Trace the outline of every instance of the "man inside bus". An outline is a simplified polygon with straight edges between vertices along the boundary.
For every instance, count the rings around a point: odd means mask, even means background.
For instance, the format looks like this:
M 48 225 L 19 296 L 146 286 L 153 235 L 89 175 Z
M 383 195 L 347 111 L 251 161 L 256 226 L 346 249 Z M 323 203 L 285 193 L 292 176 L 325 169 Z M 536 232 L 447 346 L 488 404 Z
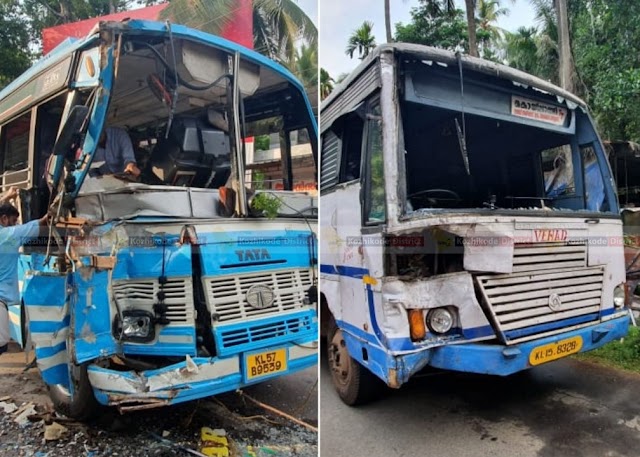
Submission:
M 8 310 L 9 305 L 20 303 L 18 276 L 19 249 L 23 245 L 31 241 L 40 234 L 40 226 L 47 225 L 48 215 L 36 220 L 20 225 L 16 225 L 19 215 L 18 210 L 8 202 L 15 199 L 18 195 L 18 190 L 13 187 L 0 196 L 0 354 L 6 352 L 10 338 Z
M 136 178 L 141 174 L 140 170 L 137 165 L 132 143 L 127 133 L 124 129 L 116 127 L 107 127 L 102 132 L 93 161 L 94 164 L 104 162 L 97 170 L 97 175 L 114 174 L 124 173 Z

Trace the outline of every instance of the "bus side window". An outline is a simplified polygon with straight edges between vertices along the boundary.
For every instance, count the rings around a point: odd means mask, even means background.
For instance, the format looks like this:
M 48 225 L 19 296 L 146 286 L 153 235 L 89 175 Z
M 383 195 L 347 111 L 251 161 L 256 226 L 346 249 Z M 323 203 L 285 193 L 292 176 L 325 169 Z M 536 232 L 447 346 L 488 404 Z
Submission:
M 340 182 L 349 182 L 360 178 L 364 123 L 363 119 L 356 113 L 352 113 L 344 120 L 344 130 L 342 134 L 342 170 Z
M 29 165 L 29 144 L 31 117 L 31 112 L 29 112 L 12 121 L 3 127 L 1 140 L 2 150 L 2 186 L 14 186 L 27 187 L 29 179 L 28 169 Z
M 385 201 L 384 174 L 384 168 L 382 138 L 382 123 L 379 103 L 370 104 L 367 126 L 367 160 L 368 170 L 367 189 L 365 201 L 365 224 L 373 224 L 384 222 L 386 218 Z

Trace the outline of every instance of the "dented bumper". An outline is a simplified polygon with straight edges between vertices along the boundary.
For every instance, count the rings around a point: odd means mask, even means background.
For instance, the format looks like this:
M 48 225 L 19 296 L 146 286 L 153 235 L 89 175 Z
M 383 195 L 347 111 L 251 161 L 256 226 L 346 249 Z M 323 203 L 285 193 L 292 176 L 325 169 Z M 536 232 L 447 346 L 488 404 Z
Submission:
M 286 350 L 286 369 L 273 374 L 250 378 L 247 371 L 246 353 L 224 358 L 195 357 L 160 369 L 141 371 L 122 371 L 104 368 L 94 364 L 88 366 L 88 377 L 98 401 L 103 405 L 116 406 L 121 411 L 145 409 L 189 401 L 238 389 L 267 379 L 292 373 L 317 364 L 317 342 L 314 338 L 289 344 L 272 347 L 259 351 L 263 353 L 281 350 Z

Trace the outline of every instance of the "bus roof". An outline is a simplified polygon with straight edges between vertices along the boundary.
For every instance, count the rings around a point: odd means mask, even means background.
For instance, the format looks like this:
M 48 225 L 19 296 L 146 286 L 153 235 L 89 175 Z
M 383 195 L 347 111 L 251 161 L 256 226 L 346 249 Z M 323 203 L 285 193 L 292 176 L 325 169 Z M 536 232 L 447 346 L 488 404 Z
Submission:
M 390 51 L 412 57 L 416 59 L 444 63 L 448 65 L 457 65 L 458 61 L 456 53 L 446 50 L 422 45 L 407 43 L 388 43 L 376 47 L 350 75 L 332 91 L 332 93 L 321 103 L 321 111 L 326 108 L 343 92 L 384 52 Z M 462 55 L 462 68 L 509 80 L 521 84 L 534 87 L 539 90 L 558 96 L 586 108 L 586 104 L 583 100 L 571 93 L 547 81 L 511 67 L 483 59 Z
M 271 70 L 285 78 L 304 94 L 304 88 L 294 75 L 286 68 L 261 54 L 226 39 L 182 25 L 171 24 L 171 32 L 177 38 L 186 38 L 216 47 L 231 53 L 238 52 L 246 59 Z M 95 29 L 83 39 L 67 39 L 48 54 L 42 58 L 0 92 L 0 102 L 16 90 L 54 65 L 60 62 L 76 51 L 91 44 L 98 39 L 98 30 Z M 100 27 L 104 27 L 134 35 L 141 35 L 160 36 L 168 33 L 165 22 L 142 20 L 131 20 L 124 22 L 100 22 Z

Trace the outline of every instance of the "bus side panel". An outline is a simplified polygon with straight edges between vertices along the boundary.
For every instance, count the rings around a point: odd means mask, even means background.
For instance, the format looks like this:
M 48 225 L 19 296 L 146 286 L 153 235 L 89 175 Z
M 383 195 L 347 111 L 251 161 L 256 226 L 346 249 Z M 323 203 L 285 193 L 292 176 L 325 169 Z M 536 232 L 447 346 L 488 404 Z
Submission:
M 73 275 L 74 284 L 73 307 L 73 346 L 71 350 L 74 361 L 79 364 L 96 358 L 100 356 L 107 356 L 117 352 L 117 345 L 112 333 L 112 318 L 110 310 L 110 303 L 108 291 L 109 287 L 109 274 L 107 270 L 99 271 L 89 267 L 83 267 Z
M 29 331 L 35 347 L 35 353 L 38 367 L 41 372 L 44 382 L 51 385 L 56 384 L 69 385 L 68 365 L 69 361 L 66 344 L 69 331 L 70 318 L 69 311 L 69 298 L 67 294 L 67 284 L 68 278 L 66 274 L 37 274 L 25 276 L 23 299 L 29 321 Z

